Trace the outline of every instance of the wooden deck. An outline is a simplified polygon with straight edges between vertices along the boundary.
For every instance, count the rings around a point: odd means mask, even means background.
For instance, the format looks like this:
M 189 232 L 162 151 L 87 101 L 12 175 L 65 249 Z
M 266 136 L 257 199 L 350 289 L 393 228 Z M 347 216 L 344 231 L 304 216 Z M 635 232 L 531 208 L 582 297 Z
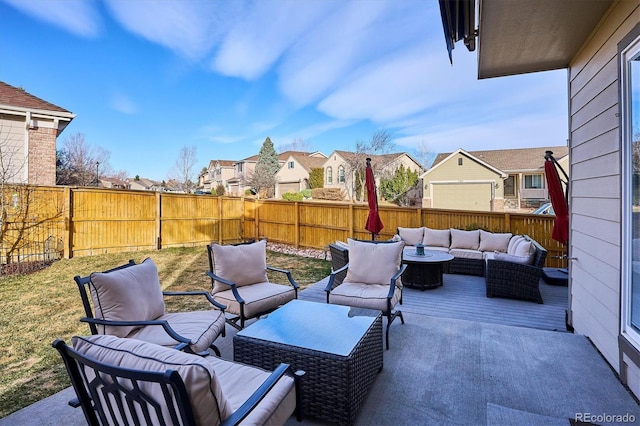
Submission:
M 565 315 L 568 305 L 568 287 L 553 286 L 540 281 L 540 289 L 544 304 L 503 298 L 486 298 L 484 277 L 449 274 L 444 274 L 444 286 L 424 291 L 405 287 L 403 294 L 403 304 L 398 306 L 402 311 L 404 316 L 411 315 L 424 315 L 531 328 L 566 332 Z M 326 294 L 324 290 L 328 277 L 300 292 L 299 299 L 326 303 Z

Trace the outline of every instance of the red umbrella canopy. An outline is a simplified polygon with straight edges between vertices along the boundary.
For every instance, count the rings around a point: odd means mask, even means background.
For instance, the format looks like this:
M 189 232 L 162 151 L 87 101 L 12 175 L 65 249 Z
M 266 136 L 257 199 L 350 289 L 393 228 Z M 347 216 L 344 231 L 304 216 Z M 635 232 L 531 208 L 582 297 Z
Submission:
M 548 186 L 549 195 L 556 217 L 554 222 L 554 226 L 552 234 L 552 238 L 562 244 L 567 244 L 569 232 L 569 221 L 568 206 L 556 167 L 553 161 L 548 158 L 545 162 L 545 174 Z
M 366 224 L 365 229 L 371 232 L 372 236 L 379 233 L 383 228 L 384 226 L 379 216 L 378 211 L 377 194 L 374 175 L 370 163 L 370 158 L 367 158 L 367 164 L 365 174 L 365 183 L 369 208 L 369 212 Z

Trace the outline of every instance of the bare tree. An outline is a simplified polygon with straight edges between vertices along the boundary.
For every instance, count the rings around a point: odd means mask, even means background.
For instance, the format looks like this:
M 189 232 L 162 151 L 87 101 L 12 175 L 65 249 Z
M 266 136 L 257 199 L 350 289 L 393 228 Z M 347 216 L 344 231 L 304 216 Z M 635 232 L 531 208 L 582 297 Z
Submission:
M 99 176 L 112 176 L 115 174 L 110 164 L 110 152 L 101 147 L 91 145 L 87 142 L 84 134 L 80 133 L 76 133 L 67 137 L 64 141 L 62 150 L 58 151 L 57 156 L 57 184 L 62 185 L 93 186 L 99 186 Z M 126 175 L 126 171 L 118 173 Z
M 277 146 L 277 152 L 281 153 L 287 151 L 293 151 L 308 152 L 312 150 L 311 145 L 306 141 L 301 138 L 294 138 L 290 143 Z
M 176 182 L 180 190 L 187 193 L 191 192 L 195 186 L 195 179 L 197 178 L 195 170 L 197 161 L 197 150 L 195 146 L 183 146 L 181 149 L 172 169 L 169 174 L 168 179 Z
M 418 144 L 414 150 L 414 156 L 418 161 L 421 167 L 425 170 L 429 168 L 427 163 L 432 159 L 432 151 L 424 140 L 421 140 Z
M 383 155 L 388 153 L 395 147 L 390 134 L 387 130 L 380 130 L 373 133 L 369 141 L 363 141 L 361 140 L 356 142 L 355 152 L 345 158 L 345 185 L 347 185 L 347 192 L 352 199 L 364 200 L 366 158 L 372 157 L 371 167 L 376 175 L 380 173 L 388 163 L 387 159 Z

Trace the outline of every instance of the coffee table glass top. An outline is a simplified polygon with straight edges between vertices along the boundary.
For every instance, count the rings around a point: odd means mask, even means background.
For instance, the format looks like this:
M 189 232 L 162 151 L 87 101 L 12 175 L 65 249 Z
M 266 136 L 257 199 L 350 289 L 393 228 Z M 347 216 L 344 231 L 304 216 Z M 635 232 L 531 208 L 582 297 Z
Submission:
M 424 255 L 417 255 L 415 247 L 405 247 L 403 250 L 403 261 L 422 262 L 428 263 L 431 262 L 444 262 L 448 261 L 453 260 L 453 256 L 448 253 L 443 251 L 429 250 L 425 250 Z
M 289 302 L 264 318 L 255 322 L 237 333 L 237 335 L 279 343 L 344 356 L 349 355 L 380 313 L 380 311 L 337 305 L 304 301 L 295 299 Z

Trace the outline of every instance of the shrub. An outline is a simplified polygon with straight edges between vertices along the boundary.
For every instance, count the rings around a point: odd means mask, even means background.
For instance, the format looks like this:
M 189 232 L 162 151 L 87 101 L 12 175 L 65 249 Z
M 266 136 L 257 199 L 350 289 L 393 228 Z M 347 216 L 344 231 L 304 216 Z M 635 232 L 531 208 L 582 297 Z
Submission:
M 322 188 L 324 185 L 324 170 L 321 166 L 320 168 L 314 168 L 310 171 L 309 176 L 309 184 L 311 189 L 318 188 Z
M 312 190 L 310 189 L 305 189 L 301 191 L 301 195 L 302 194 L 304 198 L 309 199 L 307 198 L 311 198 L 312 194 Z
M 295 193 L 292 192 L 282 193 L 282 199 L 289 201 L 302 201 L 304 197 L 303 197 L 302 193 L 299 192 Z
M 224 196 L 225 194 L 225 189 L 223 185 L 221 184 L 220 184 L 216 186 L 215 190 L 215 194 L 218 196 Z

